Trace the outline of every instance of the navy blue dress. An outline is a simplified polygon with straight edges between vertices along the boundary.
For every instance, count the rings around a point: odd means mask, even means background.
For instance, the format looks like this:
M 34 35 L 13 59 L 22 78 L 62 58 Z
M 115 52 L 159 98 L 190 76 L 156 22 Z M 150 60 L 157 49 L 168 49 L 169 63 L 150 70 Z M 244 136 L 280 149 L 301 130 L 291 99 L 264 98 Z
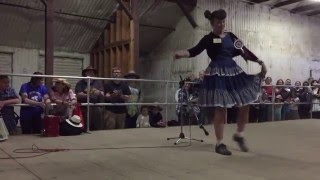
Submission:
M 260 94 L 262 78 L 258 75 L 250 75 L 245 73 L 236 63 L 233 59 L 236 56 L 241 55 L 245 60 L 258 61 L 257 57 L 244 46 L 243 51 L 239 50 L 234 47 L 234 42 L 237 38 L 233 33 L 226 33 L 226 37 L 221 38 L 212 32 L 205 36 L 204 36 L 196 46 L 188 50 L 191 58 L 199 54 L 206 49 L 207 53 L 211 60 L 211 61 L 205 72 L 205 76 L 203 81 L 199 99 L 200 106 L 223 107 L 244 106 L 257 100 Z

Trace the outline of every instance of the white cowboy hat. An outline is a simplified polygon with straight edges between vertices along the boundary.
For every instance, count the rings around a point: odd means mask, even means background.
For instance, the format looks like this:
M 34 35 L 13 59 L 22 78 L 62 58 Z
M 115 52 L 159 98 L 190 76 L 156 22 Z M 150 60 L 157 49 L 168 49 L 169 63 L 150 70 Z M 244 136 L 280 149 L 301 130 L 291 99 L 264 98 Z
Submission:
M 66 122 L 72 126 L 77 127 L 81 127 L 79 128 L 83 127 L 83 124 L 81 122 L 81 118 L 77 115 L 73 115 L 70 119 L 66 119 Z

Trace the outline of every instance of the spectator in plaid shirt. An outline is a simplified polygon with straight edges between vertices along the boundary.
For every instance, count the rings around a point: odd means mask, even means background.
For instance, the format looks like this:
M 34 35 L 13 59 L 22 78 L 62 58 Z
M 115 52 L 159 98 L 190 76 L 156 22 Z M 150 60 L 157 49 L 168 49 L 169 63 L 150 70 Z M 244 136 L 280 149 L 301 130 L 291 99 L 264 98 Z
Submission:
M 183 118 L 184 120 L 184 124 L 189 122 L 189 115 L 191 118 L 195 118 L 195 115 L 199 116 L 200 112 L 200 107 L 194 104 L 192 106 L 193 113 L 186 105 L 188 102 L 188 93 L 189 95 L 189 99 L 192 99 L 193 96 L 191 88 L 189 83 L 185 83 L 186 81 L 190 81 L 190 79 L 185 79 L 180 85 L 180 89 L 176 91 L 175 100 L 179 103 L 176 107 L 176 111 L 178 118 L 178 122 L 180 123 Z M 199 122 L 190 121 L 196 124 Z M 184 114 L 181 114 L 182 113 Z

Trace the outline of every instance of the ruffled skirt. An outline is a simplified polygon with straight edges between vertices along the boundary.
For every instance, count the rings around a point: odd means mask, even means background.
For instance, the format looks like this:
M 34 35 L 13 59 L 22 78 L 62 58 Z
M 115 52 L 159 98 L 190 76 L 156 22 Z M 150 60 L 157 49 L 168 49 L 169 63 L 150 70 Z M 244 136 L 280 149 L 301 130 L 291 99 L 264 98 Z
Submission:
M 211 62 L 209 66 L 206 70 L 204 79 L 201 85 L 202 86 L 199 97 L 199 103 L 201 106 L 216 107 L 223 107 L 230 108 L 234 106 L 243 106 L 251 103 L 257 101 L 260 95 L 261 89 L 261 84 L 262 80 L 260 76 L 256 75 L 250 75 L 245 73 L 242 68 L 237 65 L 236 62 L 232 60 L 216 61 Z

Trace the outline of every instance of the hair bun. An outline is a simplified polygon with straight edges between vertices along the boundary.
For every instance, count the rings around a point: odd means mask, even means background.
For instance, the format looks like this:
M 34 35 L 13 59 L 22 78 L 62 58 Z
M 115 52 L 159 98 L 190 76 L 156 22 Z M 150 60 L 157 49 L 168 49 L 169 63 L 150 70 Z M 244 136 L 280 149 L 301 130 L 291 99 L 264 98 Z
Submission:
M 210 11 L 208 10 L 207 9 L 204 13 L 205 18 L 209 19 L 210 21 L 212 17 L 212 16 Z

